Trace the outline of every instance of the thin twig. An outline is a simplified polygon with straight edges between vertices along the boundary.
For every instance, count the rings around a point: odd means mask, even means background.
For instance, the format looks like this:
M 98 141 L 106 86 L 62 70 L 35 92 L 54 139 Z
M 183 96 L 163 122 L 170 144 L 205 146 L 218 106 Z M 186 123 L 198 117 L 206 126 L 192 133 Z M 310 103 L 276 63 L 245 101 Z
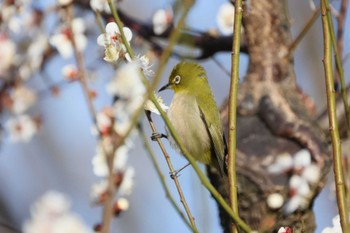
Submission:
M 229 72 L 220 61 L 214 56 L 211 57 L 211 58 L 216 65 L 230 78 L 231 76 L 230 70 Z
M 177 176 L 176 175 L 172 177 L 180 197 L 180 200 L 184 207 L 189 220 L 190 221 L 193 232 L 198 232 L 194 219 L 194 218 L 189 208 L 186 200 L 182 191 L 182 189 Z M 171 174 L 175 174 L 175 170 L 173 167 L 169 156 L 160 138 L 157 138 L 156 140 L 163 154 Z M 157 131 L 151 117 L 151 113 L 148 111 L 146 111 L 146 115 L 152 131 L 154 133 L 158 132 Z
M 335 34 L 332 20 L 332 16 L 329 8 L 330 4 L 329 4 L 328 0 L 326 0 L 325 3 L 327 7 L 327 17 L 330 36 L 334 51 L 334 53 L 336 65 L 337 70 L 339 75 L 341 88 L 341 94 L 344 106 L 346 118 L 347 128 L 347 132 L 349 136 L 350 134 L 350 110 L 347 98 L 346 87 L 344 75 L 344 72 L 342 64 L 342 60 L 338 51 L 337 42 L 335 36 Z
M 229 129 L 228 136 L 228 161 L 227 159 L 228 172 L 230 204 L 232 209 L 234 213 L 238 215 L 237 185 L 236 172 L 236 127 L 237 99 L 237 95 L 239 79 L 239 64 L 240 48 L 240 44 L 242 13 L 243 10 L 242 5 L 242 0 L 236 0 L 235 2 L 234 31 L 231 60 L 232 60 L 231 69 L 231 80 L 229 98 L 229 108 L 228 125 Z M 237 227 L 234 223 L 232 226 L 232 233 L 238 233 Z
M 334 168 L 334 172 L 336 183 L 336 191 L 338 207 L 340 218 L 341 226 L 344 233 L 349 233 L 348 224 L 348 210 L 345 198 L 345 191 L 343 174 L 342 163 L 342 157 L 341 142 L 339 136 L 338 124 L 336 114 L 335 91 L 334 86 L 332 66 L 332 52 L 331 35 L 329 21 L 327 16 L 328 6 L 328 0 L 321 0 L 321 8 L 323 29 L 324 45 L 324 64 L 325 76 L 327 95 L 327 99 L 329 119 L 329 128 L 331 136 L 333 152 Z
M 292 56 L 292 54 L 301 41 L 305 36 L 307 32 L 308 32 L 315 22 L 318 17 L 319 17 L 320 13 L 320 8 L 317 8 L 313 13 L 313 14 L 308 20 L 304 26 L 302 30 L 297 36 L 294 40 L 288 47 L 288 55 L 291 56 Z
M 344 37 L 344 33 L 346 18 L 347 11 L 349 6 L 349 1 L 347 0 L 341 0 L 341 4 L 338 17 L 336 18 L 337 20 L 337 49 L 339 56 L 342 60 L 343 64 L 344 62 L 343 57 Z M 347 161 L 346 166 L 347 166 L 346 173 L 346 195 L 347 205 L 349 208 L 350 204 L 350 191 L 349 193 L 350 185 L 350 155 L 349 155 L 346 160 Z M 346 115 L 347 123 L 347 136 L 350 137 L 350 114 Z M 342 87 L 341 91 L 342 97 L 344 102 L 344 93 L 347 95 L 346 90 L 345 93 Z M 339 78 L 340 74 L 337 68 L 337 72 L 335 74 L 335 79 Z M 343 103 L 347 106 L 348 106 L 345 102 Z
M 153 165 L 155 169 L 160 180 L 162 186 L 165 192 L 166 196 L 169 200 L 171 204 L 179 215 L 180 217 L 190 229 L 194 231 L 194 230 L 191 225 L 191 224 L 186 218 L 184 214 L 181 210 L 180 208 L 175 201 L 175 200 L 172 194 L 169 189 L 164 176 L 159 165 L 155 155 L 150 145 L 149 140 L 144 131 L 141 125 L 140 124 L 139 131 L 143 140 L 145 148 L 150 156 Z

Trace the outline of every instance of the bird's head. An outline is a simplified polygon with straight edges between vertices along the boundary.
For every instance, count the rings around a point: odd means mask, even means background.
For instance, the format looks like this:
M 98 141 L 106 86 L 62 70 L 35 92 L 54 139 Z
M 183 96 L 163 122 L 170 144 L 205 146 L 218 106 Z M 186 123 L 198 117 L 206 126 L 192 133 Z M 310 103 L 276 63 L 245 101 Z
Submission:
M 203 67 L 195 63 L 187 62 L 181 62 L 175 66 L 172 71 L 169 78 L 168 83 L 158 90 L 161 91 L 168 89 L 172 89 L 175 93 L 185 91 L 189 93 L 199 91 L 204 87 L 209 85 L 207 80 L 206 73 Z

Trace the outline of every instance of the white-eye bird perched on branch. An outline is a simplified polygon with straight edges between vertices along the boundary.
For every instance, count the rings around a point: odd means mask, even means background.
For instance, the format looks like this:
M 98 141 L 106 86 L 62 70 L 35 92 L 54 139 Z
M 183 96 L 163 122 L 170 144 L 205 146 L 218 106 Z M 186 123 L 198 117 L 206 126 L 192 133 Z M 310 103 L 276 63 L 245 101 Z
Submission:
M 222 175 L 226 172 L 225 157 L 227 153 L 227 148 L 222 125 L 218 108 L 208 82 L 207 76 L 203 67 L 197 64 L 188 62 L 181 62 L 174 67 L 169 78 L 168 83 L 159 90 L 172 89 L 174 92 L 174 96 L 167 114 L 183 144 L 188 151 L 197 161 L 216 167 Z M 168 131 L 167 136 L 172 147 L 179 151 L 179 148 L 169 132 Z

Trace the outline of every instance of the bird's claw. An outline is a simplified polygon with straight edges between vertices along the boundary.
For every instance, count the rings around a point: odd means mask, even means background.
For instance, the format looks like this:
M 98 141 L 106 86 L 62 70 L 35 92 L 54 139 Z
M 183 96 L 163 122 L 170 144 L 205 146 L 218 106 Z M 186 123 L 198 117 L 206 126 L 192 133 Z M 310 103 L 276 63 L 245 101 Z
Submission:
M 176 171 L 170 172 L 169 171 L 170 177 L 171 179 L 175 179 L 175 176 L 176 178 L 180 176 L 179 172 L 181 171 L 177 170 Z
M 167 136 L 161 133 L 153 132 L 155 133 L 152 133 L 151 137 L 150 137 L 152 141 L 156 141 L 157 139 L 166 138 L 167 138 Z

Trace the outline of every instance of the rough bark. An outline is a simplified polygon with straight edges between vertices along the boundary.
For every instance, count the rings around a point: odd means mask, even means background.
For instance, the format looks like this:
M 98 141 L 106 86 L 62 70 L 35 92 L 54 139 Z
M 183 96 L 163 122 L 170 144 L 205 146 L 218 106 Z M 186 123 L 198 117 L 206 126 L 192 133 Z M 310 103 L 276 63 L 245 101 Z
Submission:
M 237 166 L 239 210 L 239 214 L 252 228 L 261 232 L 277 232 L 280 226 L 291 226 L 295 232 L 313 232 L 315 228 L 314 215 L 312 211 L 313 201 L 324 184 L 331 162 L 330 153 L 325 135 L 319 127 L 313 120 L 304 101 L 305 97 L 296 86 L 292 57 L 288 55 L 287 47 L 291 41 L 290 27 L 286 11 L 286 2 L 279 0 L 257 0 L 248 2 L 244 10 L 243 17 L 244 31 L 249 57 L 249 68 L 243 83 L 239 87 L 238 99 L 237 134 Z M 266 203 L 266 199 L 269 194 L 276 192 L 282 194 L 286 201 L 290 196 L 288 184 L 290 173 L 282 174 L 278 176 L 269 174 L 266 169 L 280 154 L 287 153 L 292 155 L 304 147 L 310 151 L 313 162 L 321 169 L 321 176 L 317 185 L 312 186 L 312 192 L 306 208 L 298 210 L 290 214 L 286 214 L 283 207 L 276 210 L 270 209 Z M 228 198 L 225 185 L 215 171 L 208 169 L 208 173 L 211 180 L 225 198 Z M 231 219 L 220 209 L 221 222 L 225 232 L 230 232 Z M 223 104 L 222 111 L 223 121 L 227 130 L 227 104 Z

